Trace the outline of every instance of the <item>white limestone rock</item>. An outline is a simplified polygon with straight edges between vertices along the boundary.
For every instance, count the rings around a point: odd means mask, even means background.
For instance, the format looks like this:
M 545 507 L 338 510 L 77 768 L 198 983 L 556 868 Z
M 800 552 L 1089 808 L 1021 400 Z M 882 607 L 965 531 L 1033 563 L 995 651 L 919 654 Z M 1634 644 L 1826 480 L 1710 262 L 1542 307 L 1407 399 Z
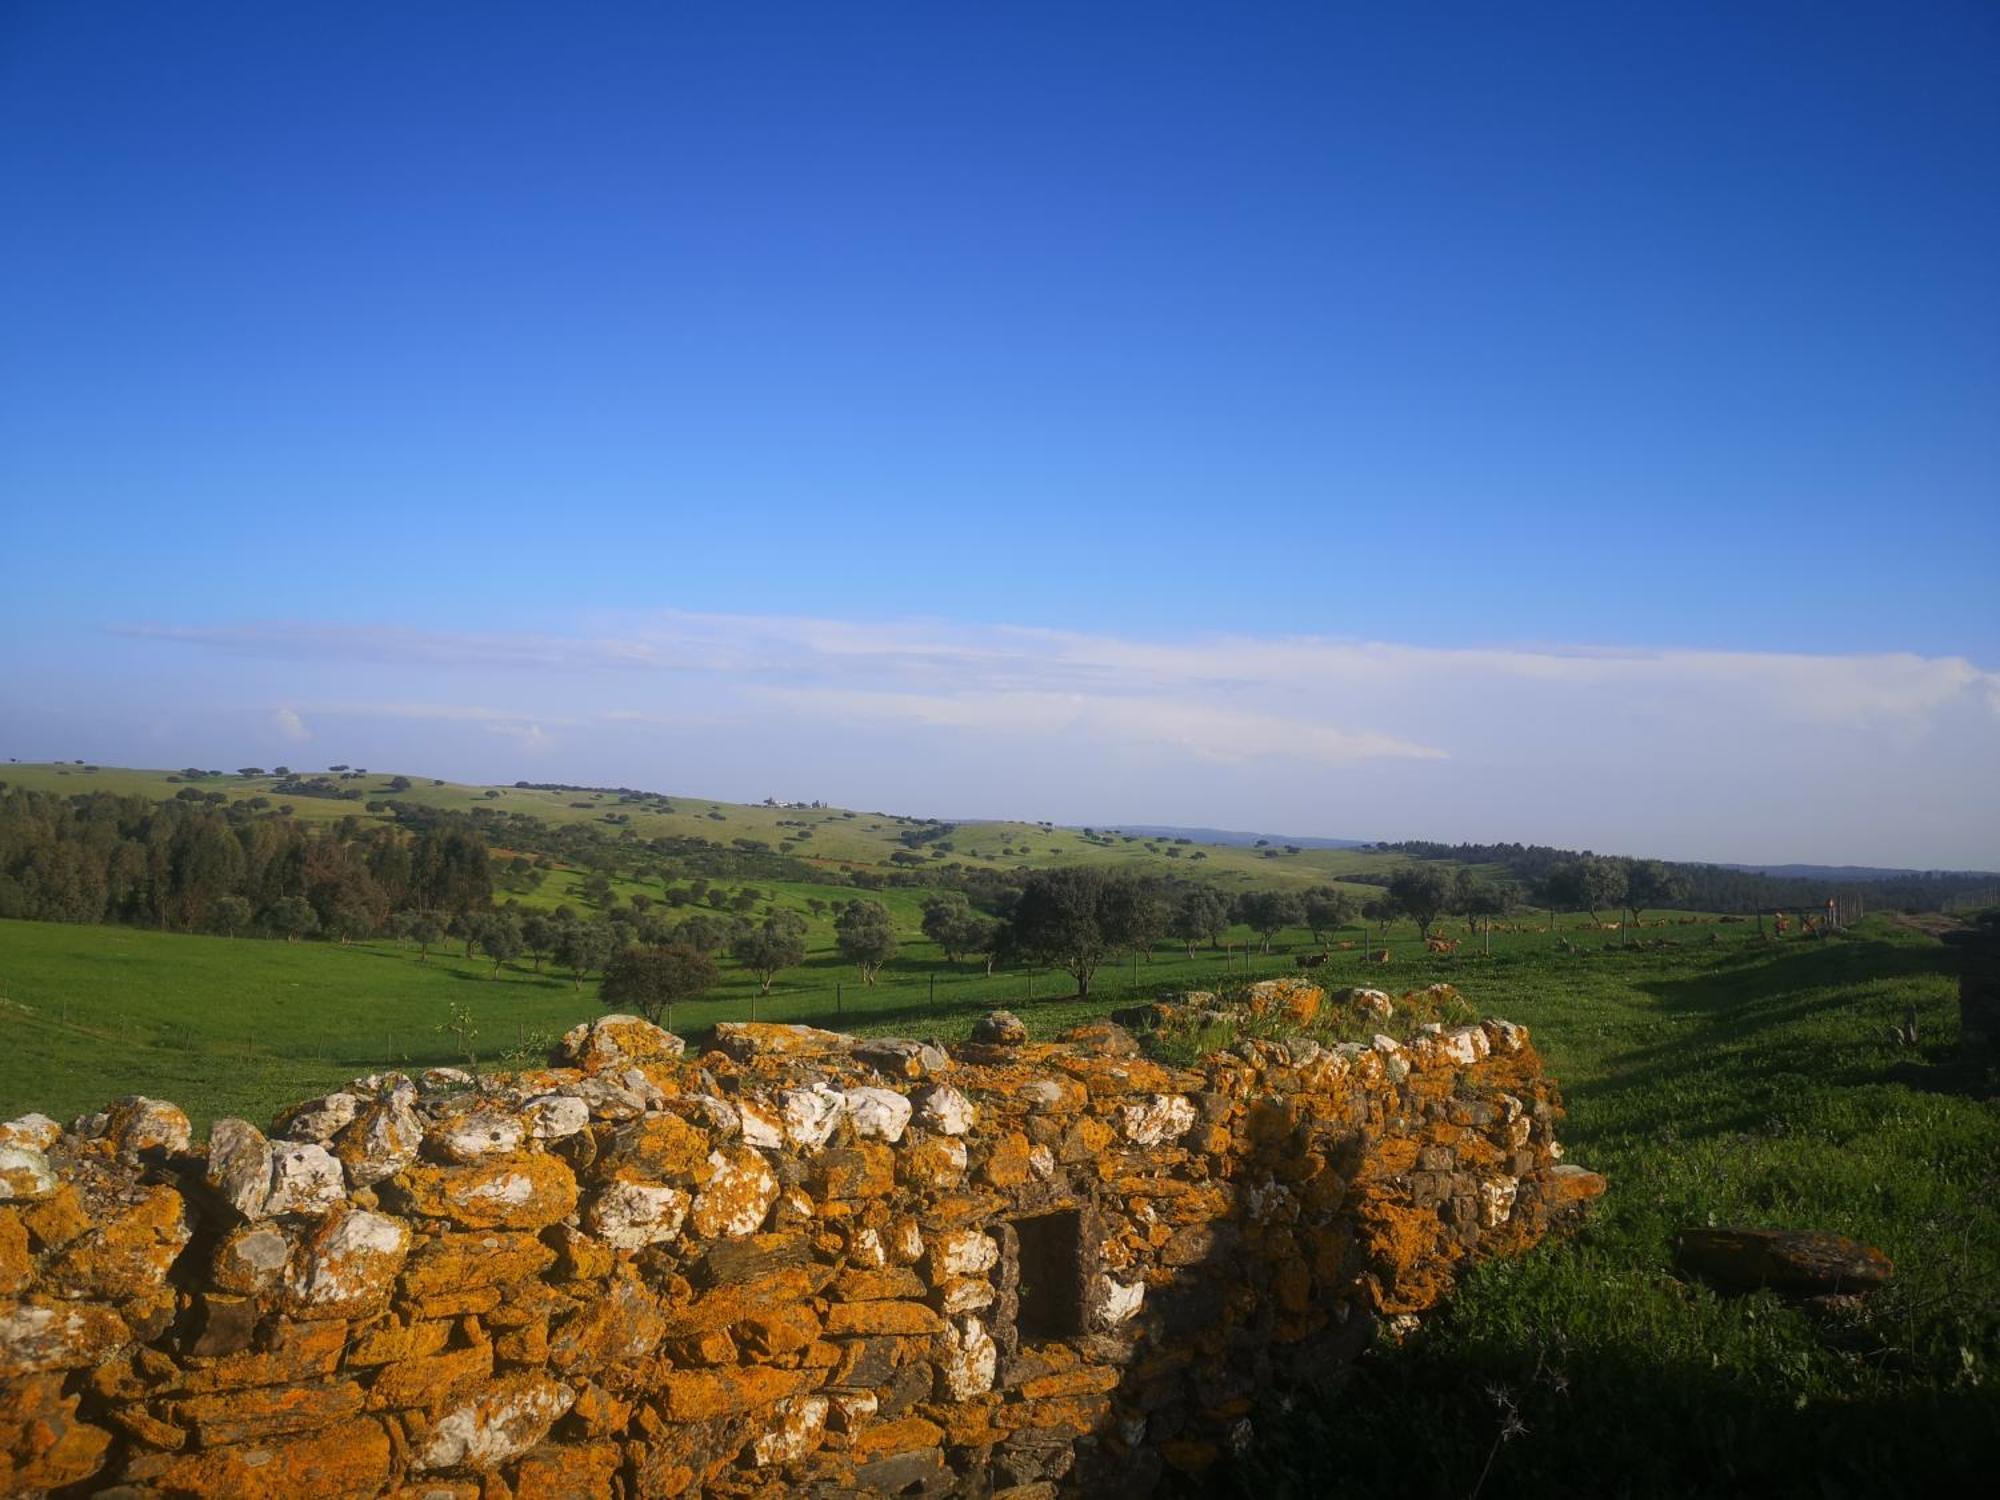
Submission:
M 892 1090 L 876 1087 L 858 1087 L 844 1091 L 847 1113 L 857 1136 L 864 1139 L 880 1139 L 892 1144 L 900 1140 L 912 1116 L 913 1106 L 907 1097 Z
M 935 1358 L 938 1391 L 941 1399 L 968 1400 L 992 1390 L 997 1367 L 998 1349 L 980 1319 L 968 1313 L 952 1318 L 936 1341 Z
M 1195 1125 L 1197 1113 L 1191 1101 L 1182 1095 L 1152 1095 L 1120 1107 L 1120 1130 L 1128 1141 L 1137 1146 L 1155 1146 L 1170 1140 L 1177 1140 Z
M 782 1091 L 777 1098 L 786 1134 L 791 1143 L 804 1150 L 816 1150 L 824 1146 L 835 1132 L 849 1108 L 845 1094 L 822 1083 L 816 1083 L 808 1088 Z
M 946 1136 L 963 1136 L 971 1130 L 976 1120 L 976 1108 L 960 1090 L 947 1084 L 936 1084 L 923 1093 L 916 1112 L 916 1121 L 922 1128 Z
M 688 1193 L 666 1185 L 614 1182 L 603 1189 L 591 1204 L 583 1219 L 586 1230 L 617 1249 L 636 1249 L 671 1239 L 679 1233 L 691 1203 Z

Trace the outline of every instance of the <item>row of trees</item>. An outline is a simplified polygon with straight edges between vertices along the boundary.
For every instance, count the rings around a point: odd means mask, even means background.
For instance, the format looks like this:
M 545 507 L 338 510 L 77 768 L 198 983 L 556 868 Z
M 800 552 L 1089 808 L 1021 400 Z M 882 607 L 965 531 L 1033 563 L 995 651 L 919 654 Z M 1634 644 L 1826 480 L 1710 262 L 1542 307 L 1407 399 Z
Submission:
M 483 910 L 492 903 L 488 848 L 467 819 L 437 814 L 412 827 L 343 817 L 329 825 L 306 825 L 281 814 L 174 799 L 159 801 L 101 793 L 65 797 L 16 788 L 0 790 L 0 917 L 71 922 L 135 923 L 172 930 L 235 933 L 260 929 L 291 938 L 317 932 L 345 939 L 382 932 L 393 911 L 416 908 L 450 915 Z
M 1706 863 L 1642 860 L 1518 843 L 1448 845 L 1424 840 L 1377 846 L 1421 859 L 1497 867 L 1509 881 L 1540 903 L 1566 910 L 1616 909 L 1623 895 L 1614 889 L 1617 872 L 1645 865 L 1663 871 L 1677 895 L 1673 901 L 1645 899 L 1646 907 L 1684 903 L 1697 910 L 1724 912 L 1819 905 L 1828 895 L 1825 877 L 1768 873 Z M 1865 897 L 1868 907 L 1928 911 L 1945 909 L 1953 897 L 1989 888 L 1994 881 L 1991 873 L 1938 871 L 1904 873 L 1884 870 L 1841 881 L 1840 889 Z M 1597 872 L 1586 879 L 1578 866 Z

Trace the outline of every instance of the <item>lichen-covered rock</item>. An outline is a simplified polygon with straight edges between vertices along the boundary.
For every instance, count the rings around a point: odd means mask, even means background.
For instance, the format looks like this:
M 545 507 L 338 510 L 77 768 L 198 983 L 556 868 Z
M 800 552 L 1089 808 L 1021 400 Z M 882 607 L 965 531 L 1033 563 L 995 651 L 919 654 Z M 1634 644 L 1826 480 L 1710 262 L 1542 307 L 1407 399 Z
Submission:
M 527 1123 L 519 1116 L 496 1109 L 480 1109 L 442 1119 L 427 1132 L 424 1143 L 426 1150 L 438 1161 L 455 1164 L 470 1164 L 491 1156 L 511 1154 L 520 1148 L 528 1136 Z
M 853 1044 L 852 1053 L 855 1060 L 888 1077 L 907 1080 L 920 1079 L 948 1069 L 953 1065 L 944 1049 L 932 1043 L 906 1038 L 872 1038 Z
M 249 1220 L 262 1217 L 272 1189 L 272 1149 L 262 1132 L 248 1122 L 233 1118 L 220 1118 L 211 1127 L 204 1179 L 208 1187 L 241 1216 Z
M 321 1146 L 314 1143 L 281 1144 L 272 1150 L 270 1187 L 261 1210 L 254 1216 L 307 1215 L 324 1212 L 343 1200 L 345 1192 L 343 1165 Z
M 754 1022 L 719 1022 L 714 1029 L 714 1047 L 738 1063 L 757 1058 L 814 1058 L 836 1053 L 845 1053 L 855 1045 L 853 1037 L 804 1025 Z
M 287 1305 L 294 1315 L 305 1318 L 337 1317 L 358 1318 L 378 1310 L 386 1300 L 403 1267 L 411 1245 L 411 1232 L 400 1220 L 369 1210 L 345 1208 L 332 1212 L 306 1236 L 290 1260 L 284 1278 Z
M 171 1496 L 227 1497 L 231 1500 L 296 1500 L 300 1497 L 341 1497 L 375 1495 L 389 1482 L 392 1448 L 386 1430 L 375 1419 L 359 1418 L 316 1431 L 276 1439 L 227 1445 L 177 1457 L 160 1467 L 151 1479 L 155 1492 Z
M 38 1113 L 30 1113 L 0 1124 L 0 1147 L 23 1147 L 45 1153 L 57 1144 L 63 1133 L 61 1125 L 49 1116 Z
M 93 1225 L 43 1265 L 40 1284 L 65 1296 L 114 1299 L 157 1298 L 164 1290 L 167 1272 L 193 1235 L 182 1194 L 169 1186 L 134 1186 L 114 1197 L 107 1194 L 93 1204 Z
M 921 1094 L 916 1113 L 916 1121 L 922 1128 L 948 1136 L 963 1136 L 973 1128 L 978 1115 L 971 1101 L 959 1090 L 948 1084 L 934 1084 Z
M 616 1249 L 632 1250 L 671 1239 L 679 1233 L 690 1206 L 690 1196 L 683 1190 L 665 1185 L 615 1181 L 596 1194 L 584 1216 L 584 1228 Z
M 1317 1019 L 1326 996 L 1319 987 L 1303 980 L 1279 978 L 1250 985 L 1246 997 L 1247 1008 L 1254 1017 L 1280 1019 L 1297 1026 L 1310 1025 Z
M 581 1098 L 573 1095 L 547 1094 L 530 1099 L 523 1106 L 522 1115 L 530 1135 L 537 1140 L 556 1140 L 565 1139 L 589 1127 L 591 1116 L 589 1105 Z
M 973 1042 L 993 1046 L 1020 1046 L 1029 1040 L 1028 1028 L 1015 1014 L 1003 1010 L 995 1010 L 974 1024 L 971 1035 Z
M 964 1228 L 941 1233 L 931 1238 L 926 1258 L 930 1282 L 935 1286 L 953 1278 L 983 1275 L 994 1267 L 999 1258 L 999 1246 L 992 1236 L 977 1228 Z
M 289 1139 L 326 1143 L 355 1119 L 363 1104 L 363 1098 L 354 1092 L 338 1091 L 291 1108 L 278 1117 L 276 1133 Z
M 1604 1194 L 1608 1185 L 1604 1177 L 1578 1165 L 1570 1164 L 1557 1164 L 1548 1171 L 1545 1194 L 1553 1208 L 1566 1208 L 1590 1201 Z
M 1484 1028 L 1477 1026 L 1467 1026 L 1445 1032 L 1438 1040 L 1438 1051 L 1447 1061 L 1460 1067 L 1468 1067 L 1484 1059 L 1491 1052 L 1490 1043 Z
M 1287 1032 L 1290 1002 L 1312 987 L 1288 982 L 1233 1003 L 1237 1022 L 1256 1001 L 1270 1023 L 1185 1068 L 1147 1060 L 1120 1024 L 1089 1022 L 1040 1045 L 1003 1023 L 954 1048 L 739 1027 L 729 1047 L 687 1059 L 667 1034 L 628 1017 L 577 1028 L 564 1065 L 476 1079 L 453 1070 L 373 1076 L 285 1114 L 270 1140 L 244 1121 L 218 1121 L 205 1156 L 185 1152 L 161 1112 L 127 1101 L 64 1131 L 28 1118 L 0 1127 L 0 1150 L 34 1153 L 23 1196 L 0 1204 L 0 1493 L 63 1490 L 149 1500 L 208 1495 L 590 1500 L 603 1496 L 987 1492 L 1020 1497 L 1144 1491 L 1165 1459 L 1191 1475 L 1244 1440 L 1245 1412 L 1277 1382 L 1311 1379 L 1359 1351 L 1374 1324 L 1432 1308 L 1472 1258 L 1521 1251 L 1599 1190 L 1602 1178 L 1558 1163 L 1559 1099 L 1521 1029 L 1494 1020 L 1464 1028 L 1458 1000 L 1414 994 L 1406 1008 L 1443 1019 L 1370 1046 Z M 1161 1005 L 1165 1029 L 1204 1025 L 1199 1009 Z
M 352 1121 L 334 1136 L 333 1153 L 342 1166 L 348 1182 L 356 1188 L 369 1187 L 393 1177 L 415 1161 L 424 1136 L 425 1124 L 413 1108 L 413 1090 L 397 1089 L 362 1106 Z
M 557 1065 L 577 1068 L 587 1074 L 622 1074 L 629 1069 L 675 1062 L 686 1052 L 684 1040 L 641 1018 L 628 1015 L 611 1015 L 577 1025 L 564 1035 L 551 1058 Z
M 786 1144 L 786 1119 L 779 1108 L 762 1101 L 745 1097 L 736 1101 L 738 1128 L 744 1144 L 767 1150 L 781 1150 Z
M 998 1364 L 997 1346 L 979 1318 L 968 1314 L 954 1317 L 936 1341 L 935 1357 L 939 1399 L 963 1401 L 982 1395 L 992 1389 Z
M 672 1114 L 648 1115 L 611 1135 L 595 1167 L 597 1174 L 627 1181 L 691 1185 L 705 1174 L 710 1142 L 707 1133 Z
M 787 1463 L 804 1457 L 818 1447 L 826 1428 L 831 1403 L 823 1396 L 809 1395 L 787 1399 L 777 1405 L 774 1423 L 754 1440 L 750 1449 L 752 1461 L 758 1468 Z
M 477 1471 L 489 1471 L 535 1446 L 575 1401 L 575 1390 L 568 1385 L 532 1373 L 498 1381 L 444 1413 L 421 1439 L 412 1459 L 412 1467 L 424 1472 L 462 1468 Z
M 250 1223 L 231 1230 L 219 1241 L 211 1258 L 210 1278 L 219 1290 L 241 1295 L 257 1295 L 276 1285 L 288 1266 L 294 1247 L 294 1239 L 278 1226 L 270 1223 Z
M 392 1180 L 393 1198 L 409 1212 L 425 1218 L 446 1220 L 465 1229 L 539 1229 L 563 1219 L 577 1207 L 578 1189 L 572 1169 L 554 1156 L 531 1153 L 491 1159 L 471 1166 L 411 1166 Z
M 0 1379 L 10 1379 L 39 1372 L 87 1367 L 101 1362 L 131 1338 L 131 1330 L 121 1318 L 108 1308 L 87 1302 L 54 1301 L 38 1298 L 28 1301 L 0 1303 Z
M 191 1140 L 190 1123 L 185 1113 L 174 1104 L 140 1095 L 129 1095 L 115 1102 L 106 1112 L 99 1135 L 122 1157 L 177 1156 L 188 1152 Z
M 1155 1146 L 1186 1134 L 1196 1123 L 1197 1116 L 1191 1101 L 1180 1095 L 1155 1095 L 1121 1106 L 1120 1129 L 1125 1138 L 1136 1146 Z
M 1388 993 L 1380 989 L 1365 987 L 1350 987 L 1336 992 L 1332 997 L 1335 1003 L 1344 1008 L 1377 1020 L 1391 1020 L 1395 1013 L 1394 1001 Z
M 714 1171 L 692 1202 L 692 1227 L 695 1234 L 704 1238 L 741 1238 L 759 1230 L 779 1193 L 779 1181 L 760 1152 L 748 1146 L 728 1146 L 711 1153 L 707 1160 Z
M 1691 1228 L 1676 1235 L 1675 1254 L 1677 1266 L 1730 1292 L 1745 1292 L 1767 1287 L 1785 1295 L 1805 1297 L 1867 1292 L 1887 1283 L 1893 1275 L 1893 1264 L 1882 1251 L 1831 1232 L 1726 1228 Z
M 787 1140 L 804 1150 L 815 1150 L 826 1145 L 846 1114 L 848 1106 L 845 1094 L 822 1083 L 814 1083 L 810 1088 L 783 1090 L 777 1101 Z
M 844 1093 L 847 1116 L 857 1136 L 866 1139 L 878 1139 L 893 1143 L 901 1139 L 913 1112 L 913 1107 L 907 1096 L 892 1090 L 875 1087 L 848 1088 Z
M 56 1191 L 57 1179 L 46 1155 L 39 1149 L 17 1145 L 0 1145 L 0 1201 L 41 1200 Z

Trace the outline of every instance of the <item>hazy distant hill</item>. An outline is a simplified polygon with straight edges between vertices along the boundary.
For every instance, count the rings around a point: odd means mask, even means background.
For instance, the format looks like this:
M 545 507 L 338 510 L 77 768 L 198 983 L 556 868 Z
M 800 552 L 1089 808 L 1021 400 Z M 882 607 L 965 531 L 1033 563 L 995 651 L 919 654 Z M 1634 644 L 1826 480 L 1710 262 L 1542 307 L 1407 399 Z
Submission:
M 1862 882 L 1928 874 L 1994 876 L 1994 872 L 1976 871 L 1923 871 L 1904 868 L 1792 863 L 1788 864 L 1723 864 L 1723 868 L 1783 878 L 1815 879 L 1833 882 Z
M 1154 838 L 1187 838 L 1197 843 L 1227 846 L 1254 847 L 1261 843 L 1323 849 L 1350 849 L 1367 847 L 1371 841 L 1362 840 L 1284 835 L 1191 827 L 1121 824 L 1114 831 Z

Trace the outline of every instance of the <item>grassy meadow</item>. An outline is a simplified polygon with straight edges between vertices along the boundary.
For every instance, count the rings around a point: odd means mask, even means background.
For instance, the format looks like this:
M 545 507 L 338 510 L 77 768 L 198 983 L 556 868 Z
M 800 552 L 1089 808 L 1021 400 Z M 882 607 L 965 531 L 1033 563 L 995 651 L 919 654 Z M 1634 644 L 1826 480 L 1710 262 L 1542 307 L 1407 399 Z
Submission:
M 66 1119 L 130 1091 L 174 1099 L 200 1123 L 224 1113 L 262 1120 L 284 1104 L 366 1072 L 464 1062 L 450 1025 L 456 1011 L 469 1014 L 477 1031 L 471 1050 L 484 1065 L 540 1054 L 560 1031 L 601 1011 L 594 978 L 583 981 L 526 957 L 498 968 L 449 941 L 421 960 L 415 948 L 385 938 L 344 944 L 164 933 L 133 927 L 0 921 L 0 1007 L 12 1029 L 12 1044 L 0 1058 L 0 1118 L 34 1108 Z M 1012 1008 L 1044 1034 L 1132 1000 L 1296 971 L 1297 954 L 1319 950 L 1304 931 L 1278 934 L 1268 956 L 1249 932 L 1237 928 L 1224 951 L 1162 946 L 1146 961 L 1129 958 L 1099 970 L 1089 1000 L 1077 1000 L 1070 976 L 1054 970 L 1004 970 L 989 977 L 975 959 L 953 963 L 916 932 L 923 892 L 892 888 L 877 893 L 905 935 L 900 952 L 871 987 L 834 950 L 830 919 L 811 916 L 808 960 L 760 996 L 755 979 L 731 964 L 710 996 L 677 1009 L 671 1024 L 691 1036 L 722 1019 L 796 1020 L 863 1032 L 958 1037 L 993 1007 Z M 1576 957 L 1555 951 L 1556 938 L 1541 932 L 1498 933 L 1492 959 L 1427 954 L 1412 923 L 1390 928 L 1388 966 L 1364 961 L 1360 928 L 1348 929 L 1320 976 L 1328 984 L 1368 982 L 1404 988 L 1449 978 L 1486 1003 L 1474 978 Z M 1637 935 L 1691 953 L 1753 941 L 1745 927 L 1642 928 Z M 769 901 L 803 911 L 808 893 L 830 894 L 829 888 L 763 882 Z M 1568 927 L 1562 936 L 1590 952 L 1618 942 L 1616 935 Z M 547 904 L 574 894 L 554 879 L 535 895 Z M 1642 948 L 1615 956 L 1622 963 L 1665 956 Z

